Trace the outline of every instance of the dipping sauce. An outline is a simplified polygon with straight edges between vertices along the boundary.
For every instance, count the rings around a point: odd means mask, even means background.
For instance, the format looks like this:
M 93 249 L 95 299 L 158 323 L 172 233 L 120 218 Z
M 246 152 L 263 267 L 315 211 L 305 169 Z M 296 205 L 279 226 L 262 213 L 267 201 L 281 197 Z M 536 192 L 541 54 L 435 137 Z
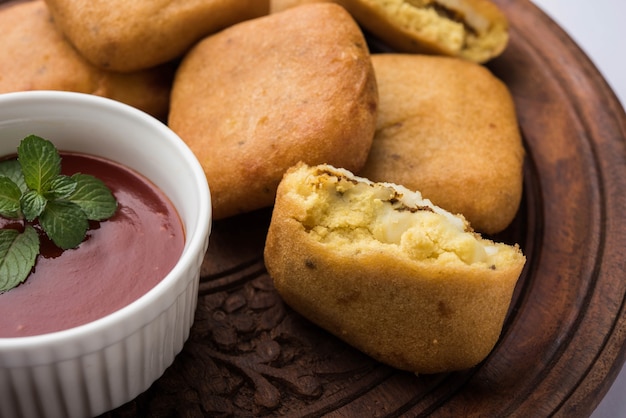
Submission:
M 87 323 L 107 315 L 133 302 L 160 282 L 177 263 L 184 246 L 184 230 L 176 210 L 165 194 L 147 179 L 130 169 L 114 162 L 89 155 L 61 152 L 63 174 L 71 175 L 78 172 L 95 176 L 107 185 L 118 201 L 118 209 L 112 217 L 103 222 L 91 222 L 86 238 L 77 248 L 63 251 L 58 248 L 44 235 L 40 234 L 41 250 L 33 271 L 22 284 L 0 295 L 0 338 L 31 336 L 63 330 Z M 0 218 L 0 227 L 16 222 Z

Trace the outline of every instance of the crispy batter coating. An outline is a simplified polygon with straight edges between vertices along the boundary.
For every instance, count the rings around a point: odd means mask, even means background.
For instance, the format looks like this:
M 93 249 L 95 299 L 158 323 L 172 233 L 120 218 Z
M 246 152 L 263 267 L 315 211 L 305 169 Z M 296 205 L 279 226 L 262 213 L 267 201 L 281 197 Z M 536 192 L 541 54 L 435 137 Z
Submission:
M 207 38 L 194 47 L 181 63 L 173 85 L 169 125 L 192 149 L 203 166 L 212 191 L 215 218 L 219 219 L 273 205 L 277 184 L 286 170 L 300 160 L 313 164 L 326 162 L 354 170 L 360 169 L 365 162 L 373 139 L 378 99 L 375 78 L 368 49 L 360 29 L 348 13 L 338 5 L 328 3 L 307 5 L 239 24 Z
M 105 69 L 126 72 L 152 67 L 175 59 L 183 55 L 193 44 L 209 34 L 214 33 L 235 23 L 267 14 L 269 10 L 269 0 L 111 0 L 105 1 L 83 0 L 45 0 L 49 7 L 59 28 L 82 55 L 95 65 Z
M 310 320 L 372 357 L 394 367 L 418 373 L 437 373 L 464 369 L 474 366 L 487 356 L 499 338 L 515 287 L 526 260 L 519 248 L 481 238 L 469 228 L 465 220 L 435 206 L 418 194 L 398 185 L 374 183 L 327 165 L 311 167 L 301 164 L 289 170 L 280 184 L 265 247 L 265 264 L 279 294 L 294 309 Z
M 165 118 L 169 107 L 169 98 L 174 72 L 173 65 L 165 65 L 145 70 L 123 74 L 103 70 L 86 61 L 67 41 L 56 27 L 45 3 L 40 0 L 13 3 L 0 9 L 0 66 L 0 93 L 30 90 L 56 90 L 86 93 L 111 98 L 138 108 L 159 118 Z
M 419 53 L 460 57 L 474 62 L 483 63 L 501 54 L 505 49 L 509 39 L 507 16 L 491 0 L 270 0 L 270 12 L 276 12 L 307 3 L 332 1 L 345 7 L 361 25 L 397 52 Z
M 378 54 L 371 57 L 377 77 L 380 100 L 376 134 L 366 165 L 358 174 L 373 180 L 393 182 L 421 192 L 426 197 L 447 210 L 465 215 L 475 229 L 483 233 L 494 234 L 506 228 L 516 215 L 522 197 L 524 151 L 513 101 L 508 88 L 485 67 L 459 58 L 405 54 Z

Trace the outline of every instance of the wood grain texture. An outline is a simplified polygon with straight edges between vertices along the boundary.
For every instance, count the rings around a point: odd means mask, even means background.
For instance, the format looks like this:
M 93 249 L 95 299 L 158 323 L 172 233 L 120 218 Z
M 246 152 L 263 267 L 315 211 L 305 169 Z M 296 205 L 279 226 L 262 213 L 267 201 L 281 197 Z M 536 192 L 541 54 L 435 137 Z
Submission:
M 485 361 L 471 370 L 448 374 L 416 376 L 378 364 L 292 312 L 277 295 L 263 265 L 262 252 L 270 211 L 264 210 L 215 223 L 203 269 L 196 320 L 185 348 L 165 374 L 147 391 L 129 403 L 103 416 L 110 417 L 161 416 L 321 416 L 336 417 L 459 416 L 470 417 L 587 416 L 593 411 L 617 375 L 625 359 L 626 231 L 626 117 L 620 103 L 591 62 L 564 32 L 528 0 L 498 0 L 511 22 L 511 42 L 503 55 L 486 65 L 509 86 L 514 97 L 527 153 L 523 202 L 512 226 L 495 238 L 520 243 L 528 259 L 498 344 Z

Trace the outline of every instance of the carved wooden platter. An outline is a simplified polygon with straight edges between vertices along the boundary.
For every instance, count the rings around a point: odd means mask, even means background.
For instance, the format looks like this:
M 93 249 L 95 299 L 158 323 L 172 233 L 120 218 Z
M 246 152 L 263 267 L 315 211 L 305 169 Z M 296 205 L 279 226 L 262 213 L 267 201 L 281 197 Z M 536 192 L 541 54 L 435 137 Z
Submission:
M 620 104 L 594 66 L 564 32 L 528 0 L 498 0 L 511 22 L 511 40 L 505 54 L 486 65 L 509 86 L 515 100 L 526 150 L 524 199 L 514 223 L 495 239 L 520 243 L 528 259 L 498 344 L 486 360 L 473 369 L 455 373 L 417 376 L 379 364 L 294 313 L 278 296 L 265 269 L 262 256 L 270 209 L 214 223 L 209 249 L 203 265 L 196 319 L 187 343 L 170 368 L 144 394 L 104 416 L 111 417 L 158 416 L 186 416 L 411 417 L 585 416 L 591 413 L 610 386 L 624 363 L 626 331 L 625 297 L 626 239 L 626 117 Z

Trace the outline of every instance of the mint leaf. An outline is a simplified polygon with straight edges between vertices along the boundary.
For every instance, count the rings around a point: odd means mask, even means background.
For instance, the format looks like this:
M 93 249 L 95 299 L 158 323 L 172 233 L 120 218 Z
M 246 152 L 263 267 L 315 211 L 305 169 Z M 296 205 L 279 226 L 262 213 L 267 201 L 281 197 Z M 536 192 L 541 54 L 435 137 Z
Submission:
M 39 216 L 39 222 L 41 226 L 50 239 L 59 247 L 64 250 L 77 247 L 81 243 L 85 236 L 89 226 L 87 218 L 84 212 L 77 204 L 67 201 L 49 201 L 46 206 L 44 211 Z
M 0 292 L 7 291 L 23 282 L 26 279 L 35 263 L 36 258 L 39 252 L 39 238 L 35 229 L 31 226 L 27 225 L 23 233 L 13 229 L 4 229 L 0 230 Z
M 94 176 L 78 173 L 72 176 L 77 185 L 75 191 L 69 196 L 68 200 L 80 206 L 89 220 L 102 220 L 111 217 L 115 212 L 117 208 L 117 202 L 115 198 L 104 182 Z
M 49 141 L 34 135 L 30 135 L 22 140 L 18 148 L 18 159 L 27 185 L 31 190 L 35 190 L 41 194 L 49 190 L 51 181 L 60 174 L 61 166 L 61 159 L 59 154 L 54 145 Z
M 9 159 L 7 160 L 0 161 L 0 176 L 5 176 L 11 179 L 19 188 L 24 194 L 28 189 L 27 185 L 26 185 L 23 173 L 22 174 L 20 163 L 15 159 Z
M 20 201 L 22 211 L 26 220 L 30 222 L 42 214 L 48 202 L 46 198 L 38 192 L 34 190 L 30 190 L 22 195 Z
M 49 190 L 43 194 L 49 200 L 64 199 L 71 195 L 75 190 L 77 186 L 76 180 L 71 177 L 63 175 L 59 175 L 51 181 Z
M 21 216 L 20 203 L 21 191 L 17 184 L 8 177 L 0 176 L 0 216 L 2 216 L 11 219 L 19 219 Z

